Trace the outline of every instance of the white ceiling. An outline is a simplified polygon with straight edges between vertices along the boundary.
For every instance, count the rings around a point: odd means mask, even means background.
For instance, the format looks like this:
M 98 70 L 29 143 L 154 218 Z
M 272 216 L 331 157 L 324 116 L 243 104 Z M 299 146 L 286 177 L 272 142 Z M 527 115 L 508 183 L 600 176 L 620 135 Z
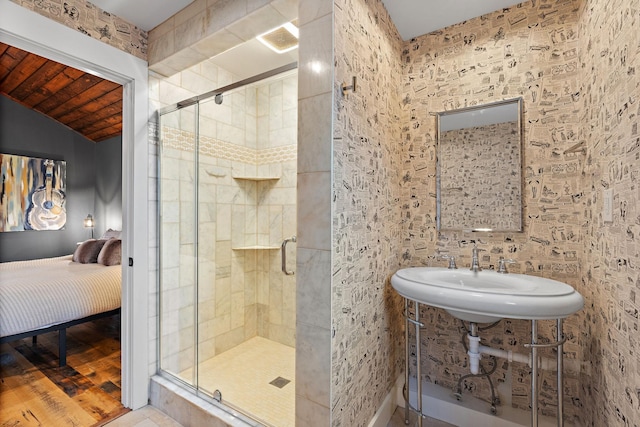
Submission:
M 149 31 L 194 1 L 195 0 L 89 0 L 96 6 L 129 22 L 146 31 Z
M 444 28 L 451 25 L 514 5 L 522 2 L 522 0 L 431 0 L 382 0 L 402 38 L 406 40 Z
M 521 0 L 382 0 L 402 38 L 406 40 L 488 13 L 518 4 Z M 297 60 L 297 49 L 285 54 L 276 54 L 257 41 L 253 40 L 214 57 L 214 62 L 241 78 L 248 77 L 293 62 Z M 149 31 L 195 0 L 91 0 L 92 3 L 104 10 L 120 17 L 144 30 Z

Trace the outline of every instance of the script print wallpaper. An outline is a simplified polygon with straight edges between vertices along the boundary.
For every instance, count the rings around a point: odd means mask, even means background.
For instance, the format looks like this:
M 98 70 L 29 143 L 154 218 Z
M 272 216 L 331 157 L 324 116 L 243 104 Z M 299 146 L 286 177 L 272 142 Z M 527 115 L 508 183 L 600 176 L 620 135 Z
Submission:
M 640 3 L 636 0 L 615 0 L 610 2 L 588 1 L 581 5 L 578 31 L 581 78 L 581 140 L 586 141 L 586 154 L 581 156 L 580 171 L 583 177 L 584 207 L 582 226 L 585 239 L 580 289 L 587 301 L 586 315 L 579 340 L 585 351 L 584 367 L 580 383 L 585 426 L 640 426 L 640 338 L 639 325 L 640 285 L 640 136 L 638 129 L 640 118 Z M 603 190 L 613 189 L 613 222 L 603 221 Z
M 148 36 L 147 32 L 128 22 L 84 0 L 10 0 L 17 4 L 93 38 L 108 44 L 116 48 L 142 59 L 147 60 L 147 50 Z
M 396 178 L 402 173 L 400 135 L 401 125 L 401 67 L 400 63 L 401 41 L 381 1 L 337 0 L 334 9 L 335 58 L 333 148 L 333 225 L 332 280 L 331 425 L 335 427 L 366 427 L 401 373 L 403 356 L 401 300 L 390 287 L 389 278 L 397 270 L 400 260 L 399 236 L 400 232 L 399 189 Z M 343 95 L 340 89 L 342 82 L 351 82 L 354 75 L 357 79 L 357 90 Z
M 584 198 L 580 173 L 583 156 L 579 153 L 564 154 L 565 150 L 579 142 L 580 124 L 580 96 L 577 24 L 579 3 L 574 1 L 535 1 L 476 18 L 406 42 L 401 56 L 405 69 L 403 92 L 405 126 L 402 135 L 405 169 L 402 177 L 403 259 L 406 266 L 436 265 L 445 266 L 445 261 L 436 259 L 439 254 L 456 255 L 459 268 L 468 267 L 474 242 L 481 250 L 481 265 L 485 268 L 496 265 L 500 256 L 517 260 L 509 271 L 537 275 L 562 281 L 581 289 L 581 256 L 585 242 L 583 224 Z M 470 106 L 521 96 L 524 100 L 524 233 L 493 233 L 437 232 L 435 215 L 436 131 L 435 112 Z M 454 390 L 459 377 L 468 373 L 468 359 L 461 342 L 462 330 L 458 321 L 441 310 L 424 307 L 423 314 L 431 333 L 425 334 L 424 343 L 428 349 L 423 361 L 428 380 Z M 565 346 L 565 418 L 583 425 L 585 404 L 581 389 L 581 366 L 584 356 L 585 342 L 581 333 L 586 312 L 569 317 L 565 324 L 565 333 L 570 341 Z M 492 377 L 497 384 L 503 404 L 529 410 L 530 380 L 528 365 L 499 361 L 497 371 Z M 523 344 L 530 342 L 530 321 L 505 320 L 496 327 L 480 334 L 485 344 L 526 354 Z M 541 413 L 555 416 L 555 372 L 544 372 L 539 396 Z M 462 392 L 489 401 L 490 391 L 486 379 L 467 379 L 462 384 Z M 539 322 L 539 339 L 553 340 L 554 322 Z
M 579 426 L 640 426 L 640 367 L 638 331 L 639 245 L 640 216 L 638 211 L 640 143 L 638 132 L 638 65 L 640 10 L 638 1 L 622 0 L 611 2 L 553 1 L 529 2 L 415 39 L 405 45 L 404 60 L 408 74 L 404 92 L 409 124 L 403 137 L 407 150 L 403 183 L 407 197 L 416 198 L 426 190 L 430 196 L 426 204 L 404 206 L 405 232 L 404 258 L 409 265 L 438 264 L 433 253 L 449 253 L 461 256 L 461 264 L 468 265 L 470 248 L 475 240 L 483 251 L 482 264 L 488 267 L 501 255 L 519 261 L 510 270 L 554 278 L 572 284 L 585 298 L 585 309 L 567 320 L 564 331 L 570 341 L 565 347 L 565 419 Z M 431 112 L 521 95 L 525 100 L 525 212 L 525 231 L 521 234 L 498 233 L 486 236 L 448 232 L 438 234 L 435 229 L 433 190 L 435 127 Z M 433 350 L 427 362 L 430 380 L 450 387 L 460 375 L 454 367 L 467 356 L 453 349 L 459 341 L 457 324 L 438 310 L 426 309 L 425 314 L 437 334 L 426 339 Z M 514 351 L 530 339 L 527 322 L 506 321 L 494 332 L 488 331 L 482 336 L 485 341 Z M 502 389 L 509 385 L 513 405 L 527 409 L 529 383 L 528 370 L 515 364 L 511 379 L 502 364 L 495 375 Z M 543 414 L 554 414 L 553 373 L 544 373 L 541 394 Z M 604 188 L 614 188 L 613 221 L 605 224 L 602 216 Z M 465 383 L 464 390 L 487 397 L 487 387 L 476 381 Z M 548 327 L 539 334 L 554 339 Z M 564 152 L 578 143 L 585 143 L 573 152 Z

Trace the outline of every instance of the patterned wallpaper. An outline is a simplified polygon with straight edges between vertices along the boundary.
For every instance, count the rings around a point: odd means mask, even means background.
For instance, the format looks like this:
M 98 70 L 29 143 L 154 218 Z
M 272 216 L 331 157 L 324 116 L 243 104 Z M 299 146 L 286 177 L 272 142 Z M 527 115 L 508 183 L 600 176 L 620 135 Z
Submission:
M 436 260 L 436 254 L 449 253 L 459 258 L 458 267 L 468 266 L 474 241 L 482 250 L 481 265 L 485 268 L 496 264 L 500 256 L 517 260 L 509 271 L 538 275 L 566 282 L 574 286 L 579 285 L 580 257 L 584 243 L 582 228 L 583 201 L 580 178 L 581 153 L 563 154 L 564 150 L 577 143 L 580 130 L 577 44 L 577 1 L 526 2 L 516 7 L 486 15 L 407 42 L 402 55 L 406 74 L 403 94 L 407 124 L 403 133 L 405 169 L 401 182 L 404 200 L 416 200 L 402 206 L 404 224 L 403 259 L 406 265 L 444 265 L 444 261 Z M 435 156 L 436 122 L 430 113 L 505 99 L 523 96 L 525 113 L 524 174 L 524 233 L 472 233 L 449 231 L 437 232 L 435 214 Z M 459 321 L 437 309 L 424 308 L 429 330 L 438 334 L 426 334 L 425 341 L 429 348 L 428 359 L 423 361 L 429 380 L 453 390 L 460 376 L 468 373 L 465 351 L 460 342 L 462 332 Z M 501 392 L 503 402 L 528 410 L 530 380 L 527 366 L 514 363 L 511 368 L 501 360 L 493 377 Z M 530 326 L 528 321 L 508 320 L 481 334 L 484 343 L 519 352 L 526 352 L 522 345 L 530 341 Z M 568 363 L 565 375 L 565 414 L 568 419 L 579 419 L 582 409 L 579 372 L 571 370 L 578 365 Z M 582 344 L 579 338 L 583 313 L 567 319 L 564 330 L 570 341 L 565 347 L 568 359 L 582 360 Z M 555 387 L 553 381 L 541 381 L 541 413 L 551 415 L 555 413 Z M 486 379 L 468 379 L 463 384 L 463 392 L 489 401 L 490 393 Z M 552 340 L 551 322 L 540 322 L 540 339 Z M 545 380 L 555 374 L 545 372 Z M 420 163 L 411 159 L 426 159 Z
M 441 132 L 437 148 L 440 174 L 440 204 L 441 228 L 447 230 L 456 230 L 486 228 L 497 230 L 519 230 L 521 226 L 521 161 L 520 134 L 517 121 L 507 122 Z
M 571 284 L 586 297 L 585 309 L 566 320 L 565 420 L 581 426 L 640 426 L 640 365 L 638 361 L 638 301 L 640 248 L 637 241 L 640 219 L 637 206 L 640 146 L 637 124 L 639 109 L 635 104 L 638 96 L 639 2 L 624 0 L 611 2 L 531 1 L 408 41 L 404 47 L 405 78 L 403 95 L 407 120 L 403 136 L 406 169 L 402 177 L 403 199 L 417 202 L 402 204 L 404 227 L 403 259 L 407 265 L 444 265 L 435 259 L 435 253 L 450 253 L 460 257 L 459 266 L 469 265 L 471 243 L 475 242 L 483 249 L 482 266 L 494 265 L 500 255 L 518 260 L 509 270 L 557 279 Z M 435 120 L 429 113 L 523 95 L 525 110 L 525 138 L 524 233 L 473 234 L 435 231 Z M 429 380 L 450 388 L 466 370 L 466 355 L 460 349 L 460 328 L 456 320 L 436 309 L 425 308 L 423 313 L 432 332 L 424 339 L 430 349 L 428 360 L 424 360 Z M 500 363 L 495 375 L 501 392 L 507 392 L 502 403 L 528 409 L 529 376 L 527 367 L 514 364 L 510 374 L 505 363 Z M 510 350 L 522 351 L 522 343 L 529 342 L 530 328 L 527 321 L 504 321 L 500 326 L 482 334 L 484 342 Z M 542 414 L 555 414 L 554 372 L 544 372 L 540 393 Z M 486 400 L 489 393 L 485 381 L 465 380 L 463 390 Z M 613 222 L 603 222 L 603 189 L 613 187 Z M 538 335 L 548 340 L 554 339 L 550 325 L 545 325 Z M 587 149 L 564 152 L 582 141 Z
M 579 287 L 588 303 L 577 339 L 583 348 L 584 356 L 580 392 L 583 426 L 640 426 L 640 336 L 639 329 L 640 287 L 640 137 L 638 130 L 640 111 L 640 75 L 640 3 L 636 0 L 615 0 L 610 2 L 584 1 L 580 9 L 578 57 L 581 81 L 579 97 L 581 131 L 580 140 L 586 141 L 586 154 L 580 156 L 579 171 L 583 179 L 579 195 L 582 199 L 581 226 L 584 237 L 584 260 Z M 613 189 L 613 221 L 609 222 L 603 218 L 603 193 L 605 189 Z
M 10 0 L 19 5 L 91 37 L 144 60 L 147 60 L 147 44 L 148 36 L 147 32 L 124 20 L 99 8 L 86 0 Z
M 400 136 L 401 99 L 399 94 L 401 71 L 398 54 L 401 50 L 401 40 L 380 1 L 338 0 L 335 4 L 335 27 L 334 137 L 332 292 L 332 386 L 331 394 L 332 426 L 356 427 L 366 426 L 400 374 L 403 357 L 400 299 L 390 288 L 389 278 L 398 269 L 400 252 L 400 212 L 398 208 L 400 197 L 397 180 L 402 170 Z M 342 82 L 350 82 L 353 76 L 357 76 L 357 90 L 343 96 L 339 88 Z

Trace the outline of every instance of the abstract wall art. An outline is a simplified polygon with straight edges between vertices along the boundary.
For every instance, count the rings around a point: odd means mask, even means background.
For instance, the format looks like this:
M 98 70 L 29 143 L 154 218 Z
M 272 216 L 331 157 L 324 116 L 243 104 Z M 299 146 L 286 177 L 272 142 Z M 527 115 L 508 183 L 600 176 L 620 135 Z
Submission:
M 66 162 L 64 161 L 6 154 L 0 154 L 0 232 L 32 230 L 58 230 L 63 229 L 66 223 Z

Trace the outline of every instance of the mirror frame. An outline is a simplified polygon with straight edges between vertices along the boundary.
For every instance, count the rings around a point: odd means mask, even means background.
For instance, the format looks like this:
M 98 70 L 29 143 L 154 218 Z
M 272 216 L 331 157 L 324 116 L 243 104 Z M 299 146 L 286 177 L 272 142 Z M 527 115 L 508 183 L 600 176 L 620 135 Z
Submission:
M 502 100 L 453 110 L 443 111 L 435 113 L 437 119 L 436 122 L 436 224 L 438 232 L 445 231 L 489 232 L 524 232 L 524 172 L 523 168 L 524 162 L 524 144 L 525 140 L 524 125 L 524 106 L 522 97 L 516 97 Z M 519 166 L 520 172 L 520 203 L 519 228 L 509 229 L 465 228 L 442 228 L 441 217 L 441 156 L 440 152 L 441 130 L 441 119 L 446 116 L 457 114 L 464 114 L 473 113 L 488 108 L 504 106 L 510 104 L 515 104 L 517 108 L 517 112 L 518 130 L 520 142 L 520 162 Z

